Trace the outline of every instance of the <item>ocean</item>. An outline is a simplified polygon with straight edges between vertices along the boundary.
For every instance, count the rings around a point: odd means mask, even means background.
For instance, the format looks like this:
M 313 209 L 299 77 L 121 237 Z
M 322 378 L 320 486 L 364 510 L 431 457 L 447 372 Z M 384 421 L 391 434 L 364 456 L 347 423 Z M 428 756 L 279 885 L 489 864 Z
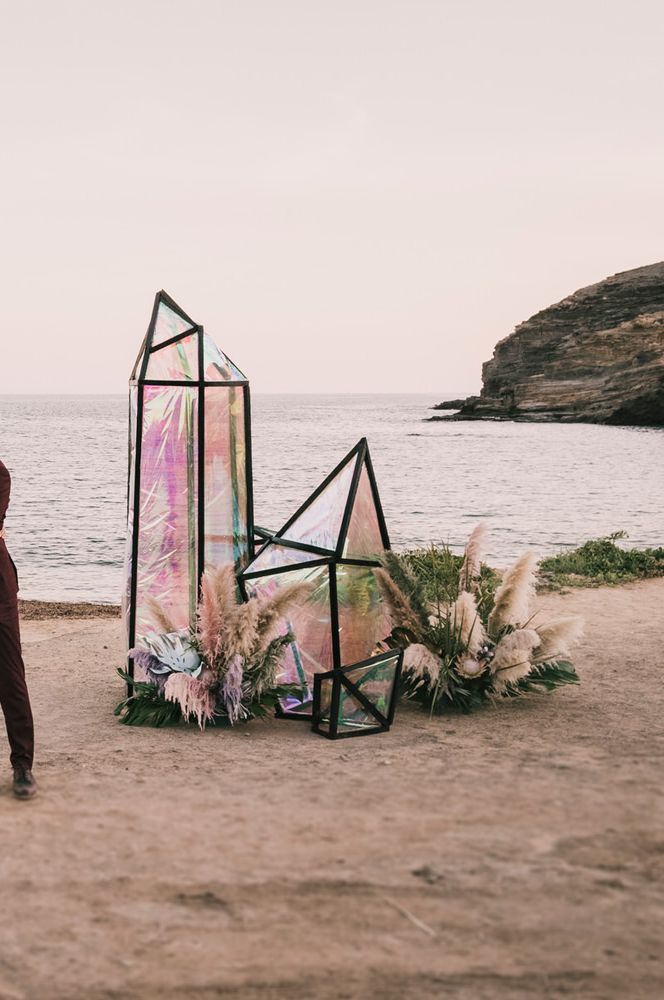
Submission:
M 441 395 L 252 395 L 255 515 L 257 524 L 276 530 L 362 435 L 367 436 L 393 547 L 404 548 L 444 542 L 460 552 L 470 531 L 482 519 L 490 529 L 488 560 L 501 567 L 528 548 L 545 555 L 618 530 L 628 531 L 630 546 L 664 545 L 664 430 L 571 424 L 560 425 L 499 422 L 425 422 Z M 127 402 L 124 396 L 4 396 L 0 396 L 0 456 L 13 475 L 12 500 L 6 523 L 8 545 L 19 567 L 22 598 L 45 600 L 119 602 L 122 587 L 127 464 Z

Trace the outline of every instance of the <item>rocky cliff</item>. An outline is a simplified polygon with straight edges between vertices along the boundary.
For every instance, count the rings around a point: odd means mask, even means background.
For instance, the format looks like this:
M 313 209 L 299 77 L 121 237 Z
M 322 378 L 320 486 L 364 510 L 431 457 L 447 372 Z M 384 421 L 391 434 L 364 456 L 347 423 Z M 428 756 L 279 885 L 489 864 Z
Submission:
M 483 386 L 480 396 L 467 398 L 453 419 L 478 419 L 491 418 L 596 422 L 641 425 L 664 425 L 664 262 L 613 275 L 599 283 L 583 288 L 516 327 L 515 331 L 497 344 L 492 359 L 483 365 Z M 451 402 L 439 408 L 451 408 Z

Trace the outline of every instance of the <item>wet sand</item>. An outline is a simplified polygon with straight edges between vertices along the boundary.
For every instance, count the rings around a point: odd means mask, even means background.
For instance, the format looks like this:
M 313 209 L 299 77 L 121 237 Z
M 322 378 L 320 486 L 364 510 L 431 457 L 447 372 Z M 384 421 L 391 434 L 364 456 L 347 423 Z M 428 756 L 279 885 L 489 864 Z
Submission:
M 144 1000 L 224 997 L 238 1000 L 449 997 L 457 1000 L 658 998 L 664 995 L 662 951 L 664 846 L 662 798 L 664 579 L 623 586 L 539 597 L 540 606 L 587 617 L 587 634 L 575 658 L 582 686 L 507 703 L 478 714 L 431 719 L 414 707 L 401 708 L 391 734 L 333 743 L 315 736 L 301 723 L 272 720 L 229 731 L 131 729 L 118 724 L 111 713 L 123 690 L 113 668 L 123 663 L 120 624 L 116 618 L 51 617 L 24 622 L 24 646 L 37 723 L 39 798 L 26 804 L 11 798 L 8 777 L 0 786 L 2 917 L 0 933 L 0 997 L 4 1000 Z

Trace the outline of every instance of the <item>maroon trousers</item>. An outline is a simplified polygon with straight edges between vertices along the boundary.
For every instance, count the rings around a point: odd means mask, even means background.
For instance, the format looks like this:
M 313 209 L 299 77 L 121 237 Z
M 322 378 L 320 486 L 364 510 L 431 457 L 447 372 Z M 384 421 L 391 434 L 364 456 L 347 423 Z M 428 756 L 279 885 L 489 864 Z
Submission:
M 17 583 L 15 570 L 4 543 L 0 539 L 0 705 L 4 714 L 11 753 L 10 760 L 13 767 L 32 767 L 34 750 L 33 722 L 21 649 L 17 597 Z

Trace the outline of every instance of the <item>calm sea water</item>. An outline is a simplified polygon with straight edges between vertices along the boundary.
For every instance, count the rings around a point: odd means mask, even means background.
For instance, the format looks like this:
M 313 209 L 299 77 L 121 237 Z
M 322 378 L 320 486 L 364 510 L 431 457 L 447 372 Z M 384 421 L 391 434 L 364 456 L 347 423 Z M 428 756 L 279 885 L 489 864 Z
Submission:
M 527 548 L 549 553 L 619 529 L 628 530 L 630 545 L 664 545 L 664 430 L 514 423 L 425 423 L 439 395 L 254 395 L 252 399 L 256 522 L 276 530 L 359 438 L 367 435 L 393 545 L 404 547 L 444 541 L 461 550 L 468 534 L 480 519 L 491 527 L 489 559 L 501 566 Z M 8 542 L 20 570 L 23 598 L 118 602 L 122 585 L 127 459 L 127 403 L 122 396 L 0 396 L 0 456 L 14 476 L 12 503 L 7 521 Z

